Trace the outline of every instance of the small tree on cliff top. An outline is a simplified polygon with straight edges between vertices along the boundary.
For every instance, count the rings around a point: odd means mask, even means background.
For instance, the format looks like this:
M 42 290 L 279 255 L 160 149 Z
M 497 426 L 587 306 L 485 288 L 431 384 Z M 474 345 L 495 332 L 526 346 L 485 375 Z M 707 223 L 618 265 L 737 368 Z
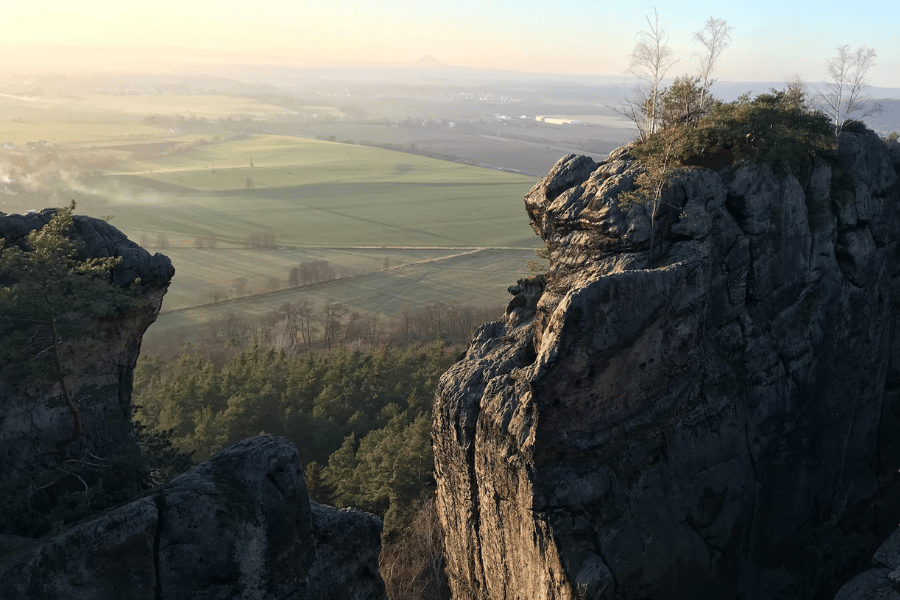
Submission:
M 639 130 L 641 141 L 658 132 L 662 80 L 667 72 L 677 61 L 672 50 L 668 45 L 668 37 L 659 21 L 658 11 L 654 7 L 654 16 L 652 20 L 649 16 L 645 16 L 649 30 L 638 32 L 638 40 L 630 56 L 630 72 L 637 77 L 641 82 L 634 91 L 635 97 L 627 98 L 618 111 L 633 121 Z
M 62 398 L 73 419 L 73 432 L 59 443 L 64 447 L 82 436 L 83 426 L 80 408 L 67 383 L 68 370 L 62 351 L 65 344 L 90 334 L 88 328 L 83 325 L 85 317 L 100 317 L 112 314 L 124 304 L 128 297 L 127 291 L 111 283 L 110 271 L 120 263 L 120 258 L 104 258 L 84 259 L 80 257 L 81 247 L 72 237 L 74 201 L 71 206 L 59 210 L 44 227 L 29 234 L 24 248 L 5 246 L 0 238 L 0 373 L 30 377 L 58 384 Z
M 817 98 L 817 106 L 832 119 L 837 135 L 848 124 L 883 112 L 883 107 L 877 103 L 873 104 L 865 89 L 869 88 L 868 71 L 875 64 L 876 52 L 874 48 L 859 46 L 854 51 L 848 43 L 837 48 L 837 55 L 828 61 L 827 66 L 830 80 Z

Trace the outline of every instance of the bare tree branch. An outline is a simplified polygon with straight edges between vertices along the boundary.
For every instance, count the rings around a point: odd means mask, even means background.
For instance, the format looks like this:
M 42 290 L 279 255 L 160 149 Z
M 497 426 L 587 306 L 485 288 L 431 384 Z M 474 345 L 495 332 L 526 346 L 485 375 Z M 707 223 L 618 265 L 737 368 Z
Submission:
M 704 45 L 705 51 L 699 55 L 700 60 L 699 73 L 702 86 L 700 105 L 701 113 L 705 105 L 709 89 L 714 82 L 711 75 L 722 53 L 731 41 L 730 32 L 733 28 L 723 19 L 716 19 L 710 16 L 705 24 L 704 28 L 694 33 L 694 39 Z

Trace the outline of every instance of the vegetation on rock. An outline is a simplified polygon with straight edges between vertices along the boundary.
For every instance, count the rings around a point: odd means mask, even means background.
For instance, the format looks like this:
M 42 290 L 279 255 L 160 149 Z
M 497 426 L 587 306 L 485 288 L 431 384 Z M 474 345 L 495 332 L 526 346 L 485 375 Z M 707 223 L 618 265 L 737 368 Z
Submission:
M 699 97 L 703 90 L 689 80 L 679 80 L 663 94 L 663 105 L 669 107 L 665 121 L 670 124 L 643 144 L 635 147 L 631 153 L 640 160 L 669 151 L 673 166 L 704 166 L 717 169 L 740 162 L 767 164 L 776 172 L 800 174 L 809 171 L 816 156 L 831 157 L 836 149 L 834 131 L 825 115 L 808 107 L 802 89 L 796 85 L 789 86 L 787 90 L 774 90 L 751 99 L 746 94 L 733 103 L 713 102 L 708 113 L 698 115 L 692 98 Z
M 719 170 L 747 163 L 764 164 L 780 175 L 793 174 L 803 181 L 808 177 L 817 158 L 827 159 L 835 167 L 835 201 L 847 183 L 841 177 L 834 130 L 825 114 L 810 107 L 800 84 L 790 84 L 786 90 L 774 90 L 751 99 L 746 95 L 731 103 L 724 103 L 707 96 L 708 91 L 699 85 L 699 77 L 681 77 L 662 93 L 659 121 L 664 125 L 659 131 L 635 145 L 630 153 L 644 168 L 635 180 L 634 190 L 621 194 L 619 200 L 624 207 L 633 202 L 653 204 L 650 210 L 651 225 L 648 266 L 653 259 L 655 222 L 665 189 L 671 186 L 678 171 L 692 167 L 706 167 Z

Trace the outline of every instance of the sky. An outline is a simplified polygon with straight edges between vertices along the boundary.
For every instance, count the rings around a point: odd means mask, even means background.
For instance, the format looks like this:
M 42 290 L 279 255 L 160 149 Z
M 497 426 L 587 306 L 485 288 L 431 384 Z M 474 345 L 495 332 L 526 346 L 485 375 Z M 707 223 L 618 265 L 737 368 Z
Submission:
M 626 73 L 637 33 L 648 28 L 644 17 L 656 8 L 672 49 L 680 60 L 671 74 L 694 72 L 699 45 L 691 38 L 710 16 L 724 19 L 733 27 L 731 44 L 722 57 L 716 76 L 723 81 L 784 81 L 796 75 L 809 83 L 826 79 L 826 62 L 841 44 L 874 46 L 879 55 L 869 75 L 871 85 L 900 88 L 900 49 L 895 42 L 900 25 L 900 2 L 883 2 L 876 15 L 871 6 L 859 11 L 845 1 L 664 1 L 625 8 L 621 2 L 574 0 L 553 3 L 547 0 L 328 0 L 157 0 L 137 3 L 121 0 L 4 0 L 0 16 L 0 70 L 40 68 L 62 72 L 75 66 L 85 70 L 111 68 L 98 62 L 95 50 L 91 64 L 79 64 L 79 54 L 69 46 L 108 49 L 109 64 L 121 69 L 127 68 L 129 49 L 159 49 L 169 60 L 186 58 L 221 61 L 256 61 L 304 64 L 347 62 L 410 63 L 428 55 L 444 63 L 466 67 L 535 72 L 618 76 Z

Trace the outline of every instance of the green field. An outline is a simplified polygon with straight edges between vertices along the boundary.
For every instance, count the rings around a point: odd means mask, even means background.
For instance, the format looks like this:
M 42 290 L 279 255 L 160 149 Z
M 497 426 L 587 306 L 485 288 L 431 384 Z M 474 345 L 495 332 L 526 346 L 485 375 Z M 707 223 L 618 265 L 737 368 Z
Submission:
M 210 303 L 217 291 L 221 297 L 233 297 L 234 281 L 244 277 L 249 294 L 262 294 L 289 287 L 288 275 L 292 267 L 307 261 L 325 260 L 334 268 L 337 276 L 343 278 L 389 271 L 394 268 L 473 252 L 468 250 L 433 248 L 285 248 L 252 250 L 240 248 L 197 249 L 172 247 L 163 251 L 176 266 L 176 276 L 165 299 L 164 312 Z
M 71 110 L 80 111 L 100 111 L 117 113 L 179 115 L 193 115 L 209 118 L 247 116 L 275 116 L 295 113 L 297 111 L 247 98 L 215 95 L 134 94 L 136 95 L 88 94 L 63 105 Z M 300 107 L 305 110 L 317 110 L 322 113 L 337 116 L 341 114 L 340 110 L 333 107 Z
M 0 143 L 10 143 L 21 145 L 31 141 L 45 140 L 55 144 L 66 144 L 85 142 L 141 139 L 159 135 L 160 129 L 141 124 L 140 119 L 133 115 L 112 115 L 93 113 L 76 113 L 47 102 L 37 102 L 23 101 L 0 96 Z
M 89 182 L 113 201 L 107 212 L 114 215 L 116 225 L 130 235 L 167 233 L 188 239 L 216 234 L 221 240 L 238 243 L 254 232 L 271 231 L 279 245 L 302 246 L 445 246 L 450 247 L 533 246 L 536 240 L 524 216 L 521 199 L 537 179 L 380 149 L 281 136 L 260 136 L 192 146 L 181 154 L 119 164 L 115 170 Z
M 451 302 L 480 307 L 497 307 L 498 316 L 510 299 L 507 288 L 519 278 L 529 275 L 528 262 L 535 256 L 532 250 L 484 249 L 413 262 L 383 271 L 343 278 L 327 282 L 179 310 L 165 310 L 151 330 L 154 335 L 169 335 L 178 330 L 191 332 L 209 321 L 223 317 L 229 312 L 258 317 L 287 303 L 308 300 L 317 307 L 327 300 L 339 301 L 349 309 L 365 315 L 378 314 L 390 318 L 409 308 L 418 308 L 432 302 Z
M 30 178 L 45 187 L 0 190 L 1 211 L 21 212 L 77 198 L 78 212 L 108 219 L 132 239 L 171 258 L 177 270 L 155 332 L 194 328 L 231 310 L 260 315 L 285 303 L 308 299 L 315 304 L 334 299 L 363 314 L 391 315 L 432 302 L 456 302 L 478 306 L 501 306 L 507 299 L 506 287 L 526 272 L 540 242 L 529 226 L 522 199 L 538 179 L 383 149 L 277 135 L 244 135 L 211 128 L 209 134 L 144 125 L 142 115 L 165 114 L 206 120 L 235 115 L 276 116 L 286 110 L 250 99 L 219 96 L 161 96 L 152 94 L 48 99 L 0 96 L 0 139 L 17 144 L 40 139 L 53 142 L 51 161 L 35 150 L 26 162 L 46 169 Z M 314 260 L 329 262 L 337 280 L 287 289 L 290 268 Z M 16 149 L 10 156 L 10 168 L 20 168 L 24 159 L 13 156 L 28 150 Z M 339 113 L 327 107 L 304 107 L 333 117 Z M 252 247 L 253 239 L 266 239 L 265 247 Z

